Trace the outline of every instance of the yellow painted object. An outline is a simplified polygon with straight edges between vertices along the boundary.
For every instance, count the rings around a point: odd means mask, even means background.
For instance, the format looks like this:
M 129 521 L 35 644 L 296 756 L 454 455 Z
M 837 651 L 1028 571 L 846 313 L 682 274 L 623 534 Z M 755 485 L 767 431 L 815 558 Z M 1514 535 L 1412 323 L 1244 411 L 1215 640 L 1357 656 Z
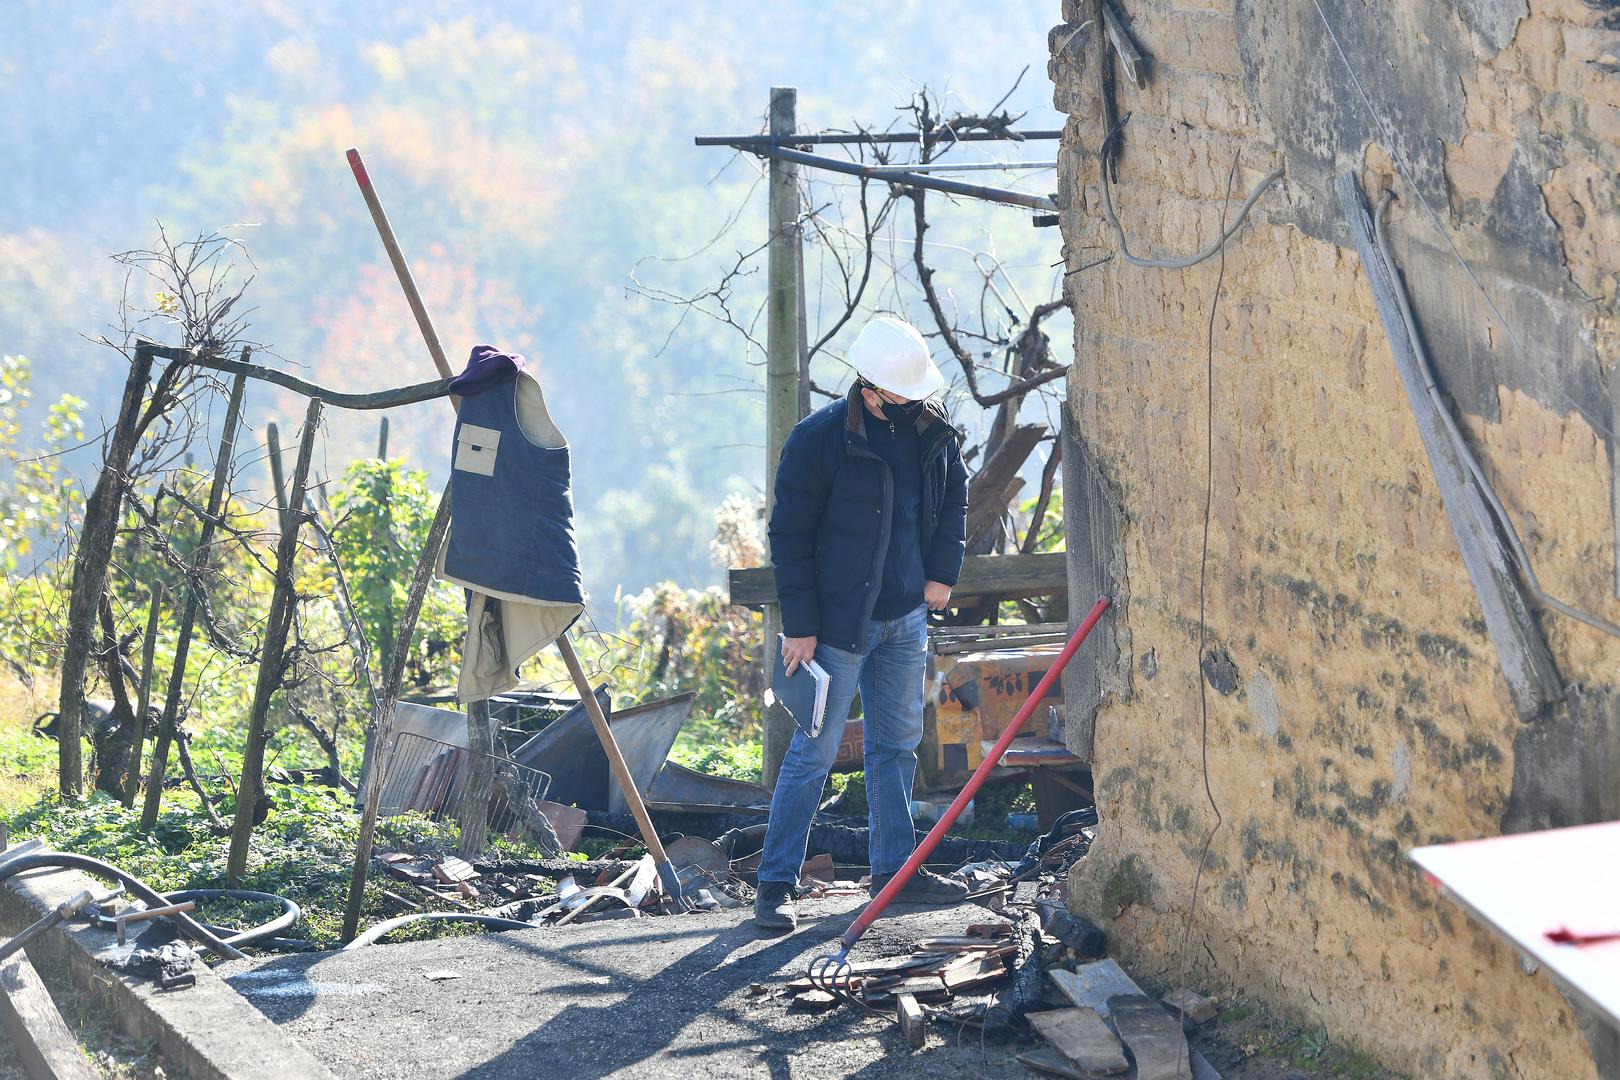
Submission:
M 997 738 L 1048 669 L 1062 646 L 1053 645 L 938 656 L 934 658 L 935 676 L 930 685 L 933 692 L 934 744 L 937 748 L 935 766 L 941 774 L 971 771 L 983 761 L 982 740 Z M 1036 708 L 1021 733 L 1049 738 L 1047 707 Z M 1043 706 L 1061 705 L 1061 683 L 1057 683 L 1043 700 Z

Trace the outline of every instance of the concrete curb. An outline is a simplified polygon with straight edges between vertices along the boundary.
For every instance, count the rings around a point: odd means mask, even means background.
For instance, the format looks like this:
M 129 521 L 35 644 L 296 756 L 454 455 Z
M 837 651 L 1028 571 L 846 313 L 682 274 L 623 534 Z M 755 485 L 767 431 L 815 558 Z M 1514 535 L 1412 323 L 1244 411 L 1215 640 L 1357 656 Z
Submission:
M 193 987 L 161 992 L 153 982 L 115 972 L 101 963 L 97 954 L 117 949 L 115 933 L 82 924 L 69 924 L 48 932 L 27 946 L 28 958 L 48 980 L 66 982 L 94 999 L 111 1021 L 133 1038 L 154 1040 L 168 1059 L 184 1068 L 194 1080 L 336 1080 L 326 1068 L 200 961 L 194 968 L 198 980 Z M 105 892 L 107 886 L 75 870 L 34 871 L 9 879 L 0 890 L 0 926 L 13 933 L 34 921 L 53 906 L 83 889 Z

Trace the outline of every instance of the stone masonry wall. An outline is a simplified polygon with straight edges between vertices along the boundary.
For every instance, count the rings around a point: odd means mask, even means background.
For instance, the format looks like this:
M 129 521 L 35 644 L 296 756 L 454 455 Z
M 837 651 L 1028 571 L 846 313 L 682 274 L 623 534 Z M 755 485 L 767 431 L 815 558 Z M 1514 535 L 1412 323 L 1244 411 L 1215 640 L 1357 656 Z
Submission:
M 1214 336 L 1214 502 L 1209 534 L 1207 676 L 1201 676 L 1197 634 L 1204 471 L 1205 332 L 1219 261 L 1180 271 L 1126 266 L 1102 217 L 1096 152 L 1102 132 L 1088 0 L 1065 0 L 1050 65 L 1057 107 L 1071 116 L 1060 157 L 1059 197 L 1077 341 L 1069 394 L 1071 432 L 1117 511 L 1117 655 L 1092 659 L 1118 677 L 1098 680 L 1102 702 L 1071 701 L 1070 737 L 1089 733 L 1102 827 L 1072 883 L 1072 905 L 1108 925 L 1126 961 L 1145 974 L 1253 994 L 1416 1077 L 1596 1077 L 1618 1068 L 1614 1036 L 1582 1018 L 1550 982 L 1423 881 L 1405 856 L 1416 845 L 1620 817 L 1620 641 L 1544 610 L 1538 616 L 1569 696 L 1527 723 L 1516 716 L 1330 180 L 1356 168 L 1371 200 L 1392 186 L 1391 237 L 1438 374 L 1550 593 L 1616 621 L 1614 317 L 1620 234 L 1620 6 L 1602 0 L 1320 0 L 1385 125 L 1370 119 L 1309 0 L 1120 0 L 1153 67 L 1144 89 L 1118 78 L 1118 110 L 1129 115 L 1114 201 L 1136 254 L 1187 254 L 1214 240 L 1233 156 L 1239 154 L 1234 205 L 1274 166 L 1287 170 L 1228 248 Z M 1209 780 L 1224 819 L 1207 858 L 1189 948 L 1181 948 L 1199 851 L 1213 822 L 1200 769 L 1199 678 L 1207 678 Z M 1403 162 L 1524 344 L 1516 349 L 1421 209 L 1391 152 Z

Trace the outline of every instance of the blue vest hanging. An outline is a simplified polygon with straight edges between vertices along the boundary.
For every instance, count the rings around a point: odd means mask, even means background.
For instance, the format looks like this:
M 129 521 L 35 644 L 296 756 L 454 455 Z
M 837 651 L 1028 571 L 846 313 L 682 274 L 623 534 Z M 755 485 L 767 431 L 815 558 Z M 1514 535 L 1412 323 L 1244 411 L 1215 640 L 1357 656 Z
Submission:
M 574 529 L 569 447 L 547 413 L 538 381 L 520 370 L 479 393 L 462 398 L 454 437 L 450 492 L 452 520 L 439 568 L 440 576 L 473 591 L 459 695 L 463 701 L 492 696 L 516 684 L 515 667 L 552 642 L 578 618 L 585 602 Z
M 556 447 L 539 445 L 518 423 L 517 389 L 520 378 L 538 386 L 530 375 L 519 372 L 483 393 L 462 399 L 456 428 L 451 486 L 452 520 L 444 560 L 446 578 L 487 594 L 520 601 L 584 604 L 577 543 L 573 526 L 570 451 L 566 443 Z

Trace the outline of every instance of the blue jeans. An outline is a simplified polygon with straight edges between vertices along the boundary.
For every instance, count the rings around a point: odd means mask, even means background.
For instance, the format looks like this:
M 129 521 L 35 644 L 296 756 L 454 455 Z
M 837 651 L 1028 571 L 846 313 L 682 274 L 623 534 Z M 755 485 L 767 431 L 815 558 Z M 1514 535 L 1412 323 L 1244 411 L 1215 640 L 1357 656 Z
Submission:
M 923 724 L 927 609 L 921 604 L 913 612 L 892 620 L 870 621 L 864 656 L 818 643 L 814 658 L 830 675 L 826 717 L 821 733 L 813 740 L 797 729 L 776 781 L 758 878 L 762 882 L 797 882 L 807 847 L 809 831 L 857 689 L 861 694 L 864 716 L 864 762 L 870 825 L 869 858 L 873 875 L 897 872 L 914 849 L 915 835 L 910 811 L 912 788 Z

